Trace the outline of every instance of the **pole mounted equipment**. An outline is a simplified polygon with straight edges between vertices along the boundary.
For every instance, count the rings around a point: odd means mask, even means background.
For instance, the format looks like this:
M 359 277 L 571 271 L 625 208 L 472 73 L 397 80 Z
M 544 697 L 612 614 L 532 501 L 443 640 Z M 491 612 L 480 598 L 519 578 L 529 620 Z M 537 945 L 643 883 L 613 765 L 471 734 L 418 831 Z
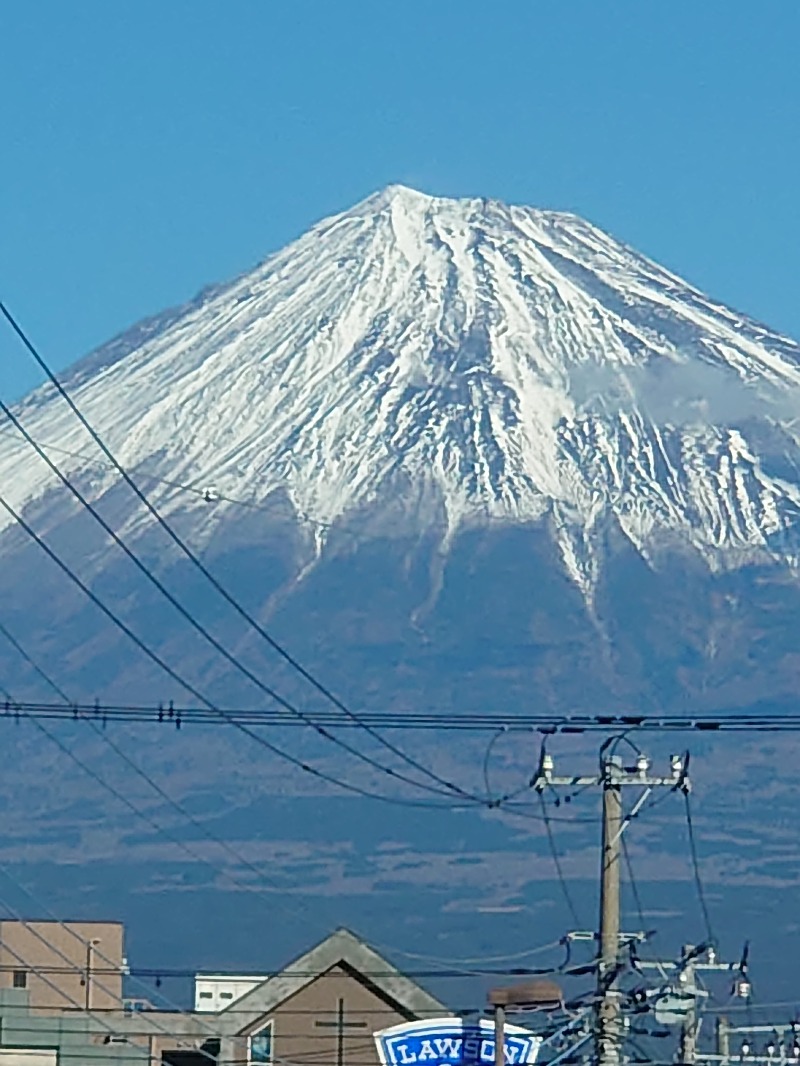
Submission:
M 530 781 L 530 787 L 540 795 L 549 790 L 599 787 L 602 791 L 602 811 L 599 921 L 595 1021 L 595 1050 L 598 1066 L 620 1066 L 627 1021 L 619 979 L 625 963 L 620 949 L 631 944 L 631 935 L 620 933 L 622 837 L 632 820 L 639 815 L 653 790 L 663 788 L 688 795 L 691 789 L 689 774 L 689 752 L 670 756 L 668 775 L 653 774 L 651 761 L 624 733 L 610 738 L 601 746 L 598 772 L 592 775 L 560 776 L 555 773 L 555 761 L 542 742 L 537 768 Z M 640 788 L 640 794 L 626 813 L 623 801 L 623 790 L 631 787 Z M 632 765 L 626 765 L 618 752 L 623 743 L 634 749 L 635 759 Z M 687 1051 L 694 1054 L 691 1034 L 683 1043 Z

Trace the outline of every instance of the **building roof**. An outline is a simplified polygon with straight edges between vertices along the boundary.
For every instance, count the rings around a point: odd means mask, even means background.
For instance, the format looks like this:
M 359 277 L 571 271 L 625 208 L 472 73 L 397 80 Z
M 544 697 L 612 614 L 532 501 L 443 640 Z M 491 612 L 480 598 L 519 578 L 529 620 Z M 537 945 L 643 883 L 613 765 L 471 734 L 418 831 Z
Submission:
M 270 1014 L 282 1003 L 334 967 L 341 966 L 353 971 L 355 976 L 364 975 L 365 981 L 390 1004 L 410 1017 L 449 1012 L 443 1004 L 398 970 L 391 963 L 347 929 L 340 928 L 277 974 L 268 978 L 217 1015 L 220 1024 L 229 1035 L 246 1032 L 266 1015 Z

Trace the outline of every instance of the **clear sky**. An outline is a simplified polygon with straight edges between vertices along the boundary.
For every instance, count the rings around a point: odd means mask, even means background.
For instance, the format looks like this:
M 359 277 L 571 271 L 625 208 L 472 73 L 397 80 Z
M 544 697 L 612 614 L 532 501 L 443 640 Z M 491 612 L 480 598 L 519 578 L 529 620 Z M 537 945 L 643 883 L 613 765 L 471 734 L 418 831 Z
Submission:
M 204 284 L 234 276 L 302 232 L 311 223 L 394 181 L 441 195 L 477 195 L 578 212 L 738 309 L 800 338 L 800 4 L 795 0 L 493 0 L 68 0 L 4 0 L 0 28 L 0 292 L 59 369 L 139 318 L 190 297 Z M 19 395 L 39 379 L 5 329 L 0 332 L 0 391 L 6 399 Z

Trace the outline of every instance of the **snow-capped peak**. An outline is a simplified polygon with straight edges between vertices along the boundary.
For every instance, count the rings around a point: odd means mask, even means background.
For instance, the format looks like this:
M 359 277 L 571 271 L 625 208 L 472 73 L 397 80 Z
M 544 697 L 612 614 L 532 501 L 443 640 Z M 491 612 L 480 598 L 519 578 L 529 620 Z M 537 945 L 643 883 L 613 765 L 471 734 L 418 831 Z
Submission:
M 214 485 L 221 496 L 258 502 L 285 492 L 301 518 L 319 529 L 391 504 L 411 529 L 439 524 L 446 537 L 469 521 L 549 522 L 571 574 L 589 592 L 598 570 L 598 522 L 611 517 L 645 555 L 664 539 L 692 544 L 716 566 L 763 554 L 793 560 L 797 550 L 794 525 L 800 498 L 793 465 L 797 448 L 792 419 L 800 380 L 799 345 L 734 313 L 576 216 L 477 199 L 445 200 L 393 185 L 325 221 L 242 277 L 126 332 L 76 366 L 65 379 L 78 404 L 128 469 L 176 484 Z M 62 449 L 55 457 L 71 475 L 86 467 L 87 440 L 66 407 L 45 387 L 20 404 L 19 414 L 39 441 Z M 43 495 L 53 478 L 12 433 L 0 437 L 0 477 L 20 505 Z M 191 506 L 186 496 L 154 480 L 166 509 Z M 94 483 L 98 494 L 113 481 L 110 471 Z

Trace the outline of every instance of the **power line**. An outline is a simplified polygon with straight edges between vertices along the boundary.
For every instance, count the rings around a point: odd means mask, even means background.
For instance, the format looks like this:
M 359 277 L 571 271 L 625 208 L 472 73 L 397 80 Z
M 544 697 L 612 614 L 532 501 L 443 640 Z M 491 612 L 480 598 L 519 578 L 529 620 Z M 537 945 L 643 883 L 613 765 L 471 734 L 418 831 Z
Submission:
M 118 745 L 109 737 L 107 731 L 90 718 L 87 723 L 96 735 L 165 802 L 182 817 L 239 864 L 254 873 L 260 882 L 271 889 L 278 887 L 268 881 L 262 870 L 211 830 L 171 796 Z M 193 859 L 206 865 L 216 873 L 217 866 L 161 827 L 157 822 L 131 802 L 125 795 L 98 774 L 65 745 L 48 729 L 32 718 L 33 724 L 55 745 L 88 775 L 119 801 L 172 843 L 176 845 Z M 33 658 L 1 622 L 0 632 L 5 637 L 45 683 L 66 701 L 66 695 L 52 678 Z M 224 871 L 233 883 L 249 890 L 252 886 L 245 882 L 238 881 L 228 869 Z M 305 909 L 287 909 L 307 923 L 308 915 Z M 267 905 L 271 909 L 274 904 L 271 900 Z M 286 907 L 284 899 L 280 902 Z
M 353 757 L 414 787 L 439 795 L 457 794 L 465 798 L 473 798 L 464 790 L 417 765 L 419 769 L 445 786 L 445 790 L 420 783 L 407 775 L 388 767 L 331 733 L 265 683 L 224 646 L 181 602 L 122 539 L 84 495 L 46 454 L 6 404 L 0 399 L 0 409 L 41 459 L 88 512 L 139 571 L 164 597 L 187 623 L 234 668 L 265 694 L 324 738 L 344 750 Z
M 644 930 L 647 924 L 645 919 L 642 901 L 637 882 L 635 876 L 625 833 L 621 833 L 621 845 L 629 883 L 634 900 L 641 929 Z
M 207 866 L 215 873 L 226 874 L 235 885 L 251 889 L 252 885 L 241 882 L 227 869 L 219 870 L 217 865 L 167 830 L 101 776 L 43 725 L 34 721 L 34 725 L 64 754 L 97 783 L 145 823 L 195 861 Z M 130 760 L 124 755 L 126 763 L 134 767 L 162 797 L 193 825 L 201 830 L 206 837 L 227 852 L 240 864 L 255 872 L 261 882 L 274 890 L 276 886 L 268 884 L 261 870 L 236 852 L 224 841 L 213 834 L 198 820 L 170 798 Z M 289 906 L 288 911 L 308 922 L 308 913 L 301 908 L 295 909 Z M 286 902 L 282 897 L 281 906 L 286 907 Z M 268 907 L 273 908 L 274 902 L 270 901 Z
M 519 966 L 503 969 L 454 969 L 453 965 L 462 967 L 467 965 L 521 959 L 559 946 L 563 941 L 556 941 L 549 944 L 519 952 L 512 956 L 507 955 L 459 960 L 444 960 L 433 956 L 419 955 L 396 949 L 389 950 L 410 957 L 449 965 L 450 969 L 426 970 L 406 976 L 449 977 L 488 975 L 514 975 L 547 974 L 562 970 L 564 966 L 531 969 Z M 174 837 L 99 775 L 45 727 L 34 722 L 44 735 L 94 780 L 154 829 L 193 858 L 217 869 L 207 858 L 197 854 L 182 841 Z M 213 834 L 170 796 L 98 728 L 95 723 L 89 722 L 93 729 L 140 776 L 179 813 L 186 818 L 211 840 L 222 847 L 238 861 L 252 870 L 263 881 L 263 872 L 224 841 Z M 0 630 L 47 684 L 63 695 L 57 685 L 0 622 Z M 192 976 L 193 971 L 165 971 L 161 969 L 148 971 L 142 970 L 130 971 L 141 974 L 148 973 L 152 976 Z M 0 692 L 10 701 L 13 697 L 0 685 Z M 224 871 L 234 880 L 229 871 Z
M 706 929 L 707 938 L 713 945 L 717 943 L 712 926 L 703 883 L 701 873 L 692 816 L 690 799 L 688 793 L 684 793 L 687 830 L 694 881 L 699 903 Z
M 109 722 L 116 720 L 114 709 L 99 704 L 82 707 L 70 705 L 54 708 L 48 705 L 28 704 L 14 700 L 0 685 L 0 695 L 4 696 L 5 704 L 0 703 L 0 717 L 9 718 L 16 722 L 58 719 L 87 723 L 102 737 Z M 439 804 L 377 794 L 343 783 L 342 787 L 361 795 L 403 806 L 439 810 L 458 810 L 467 808 L 444 803 Z M 542 821 L 541 816 L 523 809 L 521 804 L 516 804 L 508 797 L 503 797 L 493 802 L 478 801 L 476 808 L 498 811 L 525 820 Z M 153 722 L 157 718 L 164 723 L 182 728 L 182 711 L 170 707 L 166 709 L 162 707 L 148 710 L 146 717 L 134 718 L 134 722 Z M 594 819 L 578 817 L 561 817 L 550 814 L 548 820 L 573 826 L 583 824 L 595 824 Z M 132 720 L 123 716 L 121 720 L 129 724 Z M 227 717 L 233 719 L 234 715 L 226 713 Z M 337 783 L 339 779 L 330 779 Z
M 509 954 L 491 956 L 483 955 L 476 957 L 456 959 L 438 957 L 431 955 L 411 952 L 396 949 L 397 953 L 411 959 L 433 962 L 443 962 L 458 965 L 465 965 L 494 962 L 517 960 L 536 954 L 540 954 L 563 945 L 563 938 L 546 944 L 509 955 Z
M 149 472 L 137 470 L 137 476 L 145 480 L 191 494 L 206 502 L 212 503 L 221 502 L 252 509 L 267 511 L 271 508 L 257 501 L 231 497 L 214 490 L 213 497 L 209 497 L 209 487 L 200 487 L 160 476 Z M 50 443 L 40 443 L 40 447 L 47 451 L 81 460 L 88 465 L 107 470 L 115 470 L 113 464 L 98 457 Z M 0 433 L 10 433 L 14 427 L 0 427 Z M 325 527 L 328 523 L 314 522 L 321 527 Z M 301 518 L 312 521 L 309 517 L 301 514 Z
M 489 801 L 493 801 L 493 792 L 490 781 L 489 772 L 491 754 L 496 743 L 506 732 L 506 728 L 504 725 L 499 728 L 495 734 L 490 740 L 486 748 L 483 761 L 483 776 L 486 794 Z
M 437 804 L 386 795 L 340 779 L 307 763 L 229 716 L 207 698 L 152 649 L 83 582 L 4 497 L 0 494 L 0 504 L 45 553 L 92 602 L 150 659 L 183 688 L 197 699 L 208 709 L 216 713 L 234 727 L 280 758 L 288 762 L 305 773 L 357 795 L 399 805 L 432 808 L 453 809 L 453 804 Z M 382 772 L 391 777 L 396 776 L 394 772 L 384 767 Z M 472 801 L 480 804 L 484 802 L 477 797 Z M 418 783 L 418 787 L 427 788 Z
M 564 875 L 560 856 L 555 842 L 554 835 L 543 794 L 539 791 L 538 796 L 541 807 L 542 817 L 545 827 L 549 846 L 561 891 L 574 924 L 577 928 L 582 925 Z
M 223 709 L 181 704 L 169 699 L 154 703 L 121 703 L 96 700 L 92 702 L 72 701 L 62 694 L 62 702 L 9 700 L 8 711 L 18 710 L 42 718 L 172 724 L 181 726 L 230 725 L 235 723 L 305 728 L 306 724 L 282 708 L 227 707 Z M 380 729 L 455 732 L 511 732 L 568 736 L 583 733 L 604 733 L 629 721 L 623 717 L 568 715 L 538 715 L 496 712 L 464 712 L 454 716 L 450 710 L 425 712 L 366 711 L 363 718 Z M 784 733 L 800 733 L 800 715 L 768 715 L 715 720 L 715 732 Z M 625 726 L 635 732 L 660 733 L 702 731 L 711 728 L 701 720 L 689 722 L 683 717 L 654 716 L 638 719 L 635 727 Z M 333 711 L 315 712 L 314 724 L 344 729 L 358 728 L 352 721 Z M 562 798 L 562 805 L 579 797 L 586 789 L 580 786 Z
M 215 978 L 271 979 L 277 977 L 289 977 L 312 978 L 319 976 L 318 971 L 292 969 L 292 966 L 280 970 L 256 971 L 238 970 L 229 972 L 163 967 L 131 967 L 126 970 L 126 976 L 142 979 L 166 980 Z M 485 967 L 470 969 L 445 967 L 438 969 L 404 969 L 401 974 L 410 979 L 434 979 L 438 980 L 493 976 L 507 977 L 546 976 L 570 972 L 560 967 Z M 75 964 L 68 966 L 40 966 L 41 972 L 54 976 L 76 973 Z M 375 980 L 386 979 L 397 975 L 395 970 L 359 970 L 359 975 Z M 92 966 L 92 975 L 107 976 L 119 974 L 119 968 L 113 967 Z M 317 1014 L 321 1011 L 310 1009 L 294 1009 L 281 1013 Z M 13 972 L 20 968 L 15 965 L 0 965 L 0 973 Z M 574 968 L 584 974 L 588 967 L 582 966 Z M 237 1013 L 236 1009 L 228 1006 L 225 1013 Z M 385 1008 L 376 1008 L 374 1013 L 385 1014 Z M 68 925 L 53 918 L 53 924 Z M 131 1000 L 137 997 L 122 997 Z M 98 1012 L 104 1008 L 94 1008 Z
M 444 968 L 404 971 L 404 976 L 420 978 L 443 978 L 472 976 L 547 975 L 558 971 L 559 967 L 530 968 L 522 967 L 463 969 L 458 966 L 508 959 L 509 955 L 468 960 L 446 960 L 405 952 L 397 952 L 412 958 L 446 963 Z M 91 768 L 53 734 L 39 723 L 35 723 L 44 735 L 88 775 L 139 817 L 196 861 L 200 861 L 216 871 L 214 864 L 164 829 Z M 126 757 L 126 761 L 180 813 L 195 825 L 214 842 L 225 848 L 233 857 L 254 871 L 261 881 L 264 873 L 219 838 L 209 833 L 205 826 L 162 791 L 158 785 Z M 161 967 L 153 969 L 131 968 L 128 972 L 133 976 L 183 978 L 196 976 L 196 971 Z M 513 958 L 522 958 L 551 949 L 562 942 L 557 941 L 516 954 Z M 255 976 L 299 975 L 313 976 L 312 972 L 288 969 Z M 364 971 L 364 976 L 375 977 L 392 976 L 392 971 Z M 11 699 L 10 693 L 0 685 L 0 691 L 7 699 Z M 245 977 L 254 975 L 237 970 L 236 975 Z M 219 971 L 215 971 L 215 976 L 225 976 Z M 102 973 L 102 969 L 96 968 L 93 972 Z M 11 879 L 7 871 L 3 870 L 5 876 Z M 0 972 L 8 968 L 0 965 Z M 47 972 L 64 972 L 56 969 Z
M 70 1003 L 72 1007 L 91 1017 L 110 1034 L 117 1036 L 127 1030 L 127 1036 L 152 1036 L 157 1033 L 161 1036 L 175 1036 L 170 1030 L 159 1023 L 157 1011 L 145 1011 L 135 1012 L 130 1016 L 147 1022 L 147 1028 L 143 1027 L 140 1031 L 131 1029 L 128 1025 L 113 1027 L 98 1012 L 82 1007 L 63 989 L 50 980 L 49 972 L 45 968 L 31 966 L 26 959 L 12 948 L 6 945 L 11 955 L 22 965 L 35 974 L 55 992 Z M 219 1038 L 221 1034 L 209 1028 L 217 1016 L 211 1012 L 195 1012 L 188 1014 L 178 1008 L 177 1012 L 185 1017 L 189 1017 L 197 1024 L 198 1032 L 194 1033 L 186 1032 L 181 1036 L 197 1041 L 202 1036 L 214 1039 Z M 69 972 L 76 972 L 74 961 L 64 954 L 61 949 L 19 915 L 1 896 L 0 903 L 37 939 L 68 964 Z M 82 944 L 84 939 L 65 923 L 57 923 Z M 114 996 L 113 992 L 96 979 L 95 985 L 109 995 Z M 519 972 L 527 973 L 548 974 L 555 971 L 549 970 L 524 970 Z M 205 1052 L 200 1047 L 199 1054 L 206 1054 L 210 1061 L 216 1061 L 215 1056 Z M 289 968 L 280 973 L 284 976 L 291 973 L 300 973 Z M 479 973 L 485 974 L 510 972 L 486 970 Z M 307 977 L 319 977 L 318 972 L 308 972 Z M 106 961 L 111 961 L 99 951 L 98 955 Z M 98 971 L 93 969 L 91 974 L 98 977 Z M 393 976 L 392 971 L 387 971 L 385 976 Z M 4 875 L 10 879 L 8 872 L 4 870 Z M 116 966 L 112 972 L 118 973 Z M 119 1010 L 115 1014 L 119 1020 Z M 569 969 L 561 972 L 570 973 Z
M 4 638 L 28 664 L 34 671 L 56 694 L 66 705 L 71 702 L 63 690 L 42 669 L 32 658 L 11 632 L 0 621 L 0 633 Z
M 63 989 L 50 980 L 47 970 L 32 965 L 6 942 L 5 949 L 23 966 L 38 977 L 77 1011 L 91 1018 L 112 1036 L 120 1036 L 120 1026 L 112 1027 L 102 1016 L 102 1012 L 80 1005 Z M 187 1038 L 185 1033 L 175 1034 L 160 1023 L 158 1010 L 143 1012 L 136 1012 L 130 1016 L 148 1020 L 148 1028 L 138 1032 L 132 1031 L 127 1023 L 123 1028 L 130 1030 L 127 1035 L 145 1037 L 161 1036 L 174 1037 L 178 1035 Z M 219 1038 L 220 1034 L 209 1027 L 215 1015 L 198 1012 L 187 1013 L 167 998 L 171 1011 L 196 1022 L 198 1031 L 189 1037 L 196 1040 L 203 1036 L 213 1040 Z M 69 964 L 69 972 L 76 972 L 74 961 L 67 956 L 4 900 L 0 896 L 0 904 L 24 927 L 53 953 Z M 85 943 L 82 937 L 67 923 L 54 919 L 56 923 L 81 944 Z M 14 883 L 31 898 L 35 900 L 34 896 L 11 877 L 6 869 L 0 868 L 5 877 Z M 217 1057 L 201 1048 L 195 1049 L 197 1053 L 209 1059 L 211 1063 L 218 1064 Z M 102 984 L 98 979 L 94 984 L 113 999 L 116 993 Z M 113 962 L 97 948 L 96 955 L 108 963 Z M 292 1066 L 291 1062 L 276 1056 L 275 1061 L 286 1066 Z M 100 971 L 92 968 L 92 976 L 97 977 Z M 120 973 L 115 965 L 112 973 Z M 120 1012 L 118 1008 L 114 1013 L 119 1017 Z
M 273 890 L 276 886 L 266 879 L 264 872 L 222 838 L 211 832 L 205 824 L 196 818 L 172 797 L 114 742 L 96 721 L 89 719 L 87 723 L 101 740 L 179 814 L 197 828 L 205 836 L 240 864 L 254 873 L 260 883 Z M 116 788 L 98 774 L 42 724 L 32 719 L 34 725 L 60 750 L 90 777 L 152 828 L 194 860 L 202 863 L 217 873 L 217 866 L 159 825 L 155 820 L 141 810 Z M 0 622 L 0 632 L 45 683 L 66 701 L 68 697 L 53 679 L 34 659 L 6 627 Z M 308 913 L 306 909 L 288 907 L 282 896 L 281 907 L 302 918 L 304 926 L 308 924 Z M 245 882 L 240 882 L 229 869 L 222 871 L 233 883 L 249 890 L 252 886 Z M 10 701 L 11 695 L 0 686 L 0 692 Z M 275 904 L 272 899 L 263 901 L 271 910 Z
M 190 712 L 175 709 L 170 703 L 166 711 L 161 704 L 158 708 L 114 707 L 99 704 L 83 705 L 70 702 L 65 693 L 40 666 L 6 627 L 0 623 L 0 632 L 45 683 L 66 702 L 61 705 L 16 702 L 6 690 L 0 689 L 6 696 L 4 713 L 18 720 L 20 716 L 27 718 L 36 724 L 38 719 L 67 718 L 73 721 L 84 721 L 166 800 L 200 828 L 200 824 L 182 809 L 116 745 L 106 736 L 105 728 L 109 720 L 118 717 L 125 721 L 157 721 L 174 723 L 179 729 L 183 721 L 181 716 Z M 524 789 L 515 790 L 499 798 L 493 798 L 483 801 L 476 797 L 477 802 L 490 809 L 501 809 L 517 817 L 539 819 L 513 807 L 512 802 L 521 792 L 527 790 L 527 784 Z M 210 720 L 219 724 L 219 715 L 224 714 L 223 720 L 229 724 L 236 724 L 235 713 L 195 708 L 192 713 L 201 715 L 203 721 L 209 720 L 204 716 L 212 715 Z M 561 821 L 578 825 L 583 819 L 562 819 L 549 816 L 550 821 Z M 229 844 L 206 832 L 211 840 L 230 851 Z M 248 865 L 248 860 L 238 856 L 243 864 Z M 258 715 L 259 712 L 243 712 L 249 715 Z M 122 802 L 129 802 L 121 796 Z
M 266 879 L 262 870 L 251 862 L 226 841 L 210 831 L 204 823 L 197 819 L 172 797 L 121 748 L 111 740 L 106 731 L 90 718 L 87 722 L 97 736 L 108 746 L 172 808 L 239 863 L 254 873 L 260 882 L 273 887 Z M 180 840 L 174 837 L 88 766 L 52 733 L 34 719 L 34 724 L 54 744 L 89 776 L 154 829 L 196 861 L 202 862 L 216 872 L 217 868 L 210 860 L 196 853 Z M 396 948 L 387 948 L 390 952 L 447 965 L 465 965 L 521 959 L 553 948 L 562 942 L 558 941 L 529 950 L 510 956 L 481 957 L 468 960 L 445 960 L 431 956 L 414 955 Z M 45 683 L 63 699 L 68 700 L 67 696 L 49 674 L 44 670 L 1 621 L 0 632 Z M 225 873 L 235 884 L 241 884 L 228 869 Z M 471 976 L 475 971 L 457 970 L 456 974 Z M 307 922 L 307 912 L 294 910 L 295 915 L 302 913 L 303 921 Z M 0 692 L 10 701 L 11 695 L 0 686 Z M 250 889 L 250 885 L 242 881 L 241 886 Z M 440 971 L 435 976 L 445 976 Z
M 358 723 L 359 717 L 346 704 L 321 682 L 274 638 L 226 589 L 178 534 L 118 461 L 99 434 L 85 417 L 5 304 L 0 300 L 0 311 L 14 332 L 62 398 L 121 477 L 173 542 L 233 610 L 291 667 L 336 708 Z M 361 725 L 368 734 L 411 767 L 427 776 L 448 790 L 466 797 L 466 792 L 440 776 L 385 738 L 370 725 Z M 21 426 L 8 409 L 3 408 L 23 433 Z M 42 458 L 57 472 L 56 468 L 42 450 Z
M 34 724 L 63 752 L 68 756 L 91 777 L 99 783 L 140 817 L 153 826 L 158 832 L 166 837 L 191 856 L 204 861 L 201 856 L 196 856 L 194 852 L 179 839 L 175 838 L 140 810 L 123 795 L 107 782 L 40 723 Z M 47 908 L 43 906 L 30 891 L 26 889 L 10 875 L 7 869 L 0 867 L 4 876 L 19 888 L 40 908 L 76 939 L 82 939 L 68 924 L 61 921 Z M 14 911 L 16 918 L 41 941 L 48 944 L 53 952 L 65 961 L 72 962 L 59 949 L 53 946 Z M 97 949 L 97 954 L 100 959 L 114 967 L 113 972 L 117 972 L 115 965 L 101 950 Z M 132 978 L 142 987 L 146 987 L 131 973 Z M 21 654 L 27 655 L 21 645 L 17 644 Z M 0 898 L 0 902 L 10 910 L 9 904 Z M 50 680 L 45 672 L 41 671 L 43 678 Z M 3 688 L 4 694 L 10 698 L 10 694 Z M 303 915 L 304 921 L 308 915 Z M 98 987 L 103 987 L 98 981 Z

